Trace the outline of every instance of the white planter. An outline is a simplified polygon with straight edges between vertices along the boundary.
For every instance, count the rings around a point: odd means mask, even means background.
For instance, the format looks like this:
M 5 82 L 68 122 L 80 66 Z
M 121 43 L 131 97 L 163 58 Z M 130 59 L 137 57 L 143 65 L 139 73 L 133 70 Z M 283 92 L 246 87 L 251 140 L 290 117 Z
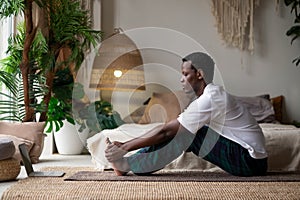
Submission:
M 54 132 L 54 138 L 58 153 L 61 154 L 72 155 L 81 154 L 86 144 L 86 140 L 88 134 L 84 132 L 82 133 L 77 130 L 76 126 L 70 123 L 65 120 L 63 126 L 58 132 Z

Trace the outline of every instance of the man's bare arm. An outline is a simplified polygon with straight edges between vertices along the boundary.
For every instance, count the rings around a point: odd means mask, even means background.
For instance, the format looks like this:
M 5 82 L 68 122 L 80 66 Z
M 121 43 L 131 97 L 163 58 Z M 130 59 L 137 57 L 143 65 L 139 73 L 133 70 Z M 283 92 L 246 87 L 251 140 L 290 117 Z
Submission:
M 126 151 L 130 151 L 138 149 L 144 147 L 155 145 L 173 139 L 176 135 L 180 126 L 180 123 L 175 119 L 163 125 L 156 128 L 157 129 L 152 130 L 146 134 L 142 137 L 131 140 L 121 145 L 121 148 Z

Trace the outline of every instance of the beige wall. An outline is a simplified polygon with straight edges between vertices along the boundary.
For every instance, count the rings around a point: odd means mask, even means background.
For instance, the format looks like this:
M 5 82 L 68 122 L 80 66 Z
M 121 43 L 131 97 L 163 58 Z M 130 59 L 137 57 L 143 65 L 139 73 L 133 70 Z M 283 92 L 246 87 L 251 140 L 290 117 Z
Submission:
M 184 1 L 176 0 L 102 0 L 102 29 L 107 35 L 111 34 L 114 27 L 122 27 L 124 31 L 145 27 L 158 27 L 171 29 L 190 37 L 200 44 L 213 56 L 215 60 L 223 80 L 225 88 L 230 92 L 236 95 L 243 95 L 247 96 L 268 93 L 272 96 L 285 95 L 286 120 L 296 120 L 300 121 L 300 110 L 299 106 L 300 94 L 300 67 L 296 67 L 291 61 L 299 54 L 300 50 L 299 41 L 295 42 L 291 47 L 289 38 L 285 36 L 286 30 L 292 25 L 293 17 L 289 12 L 290 10 L 283 5 L 281 5 L 280 11 L 276 13 L 274 0 L 262 0 L 260 7 L 256 10 L 255 21 L 255 50 L 253 55 L 233 48 L 226 47 L 220 39 L 215 26 L 215 19 L 211 12 L 210 0 L 188 0 Z M 162 54 L 145 50 L 143 53 L 145 63 L 151 63 L 153 62 L 170 64 L 175 70 L 179 70 L 180 61 L 178 55 L 173 57 L 171 54 Z M 138 42 L 155 42 L 162 39 L 158 38 L 145 36 L 144 38 L 138 38 Z M 181 46 L 186 49 L 186 44 L 179 40 L 173 38 L 176 48 Z M 164 74 L 157 72 L 160 77 L 167 77 L 168 73 Z M 178 81 L 177 76 L 173 80 Z

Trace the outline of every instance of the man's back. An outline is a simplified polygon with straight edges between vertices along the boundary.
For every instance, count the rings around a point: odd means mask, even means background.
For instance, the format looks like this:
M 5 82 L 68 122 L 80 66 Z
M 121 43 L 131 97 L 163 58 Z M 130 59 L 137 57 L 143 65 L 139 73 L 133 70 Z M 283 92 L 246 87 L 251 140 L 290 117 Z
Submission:
M 228 93 L 220 86 L 212 84 L 208 84 L 204 90 L 203 94 L 190 104 L 186 111 L 182 113 L 178 119 L 181 124 L 192 133 L 196 133 L 203 125 L 206 125 L 221 135 L 239 144 L 248 150 L 250 154 L 253 158 L 264 158 L 268 156 L 265 150 L 265 140 L 261 129 L 254 118 L 242 104 L 236 100 L 233 96 Z

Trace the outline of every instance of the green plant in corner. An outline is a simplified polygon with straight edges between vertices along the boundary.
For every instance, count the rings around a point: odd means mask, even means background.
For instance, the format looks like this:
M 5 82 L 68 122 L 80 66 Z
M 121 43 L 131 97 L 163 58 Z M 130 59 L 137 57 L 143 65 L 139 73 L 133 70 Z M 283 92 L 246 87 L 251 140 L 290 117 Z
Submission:
M 0 0 L 0 19 L 11 16 L 16 16 L 22 12 L 25 20 L 25 31 L 20 35 L 22 40 L 18 41 L 15 37 L 10 47 L 16 45 L 15 41 L 20 42 L 15 54 L 10 54 L 11 58 L 15 58 L 20 59 L 16 62 L 9 62 L 7 66 L 12 66 L 16 69 L 14 73 L 20 74 L 21 90 L 17 93 L 23 95 L 23 101 L 19 106 L 23 107 L 24 111 L 24 116 L 20 121 L 27 122 L 36 120 L 35 113 L 40 111 L 40 116 L 39 121 L 47 121 L 47 117 L 51 116 L 51 112 L 47 113 L 49 104 L 53 97 L 64 103 L 59 104 L 59 106 L 68 106 L 65 108 L 69 110 L 68 103 L 72 103 L 72 96 L 63 99 L 58 94 L 60 89 L 66 91 L 66 87 L 71 92 L 74 79 L 67 83 L 63 80 L 61 80 L 59 75 L 62 70 L 68 69 L 70 74 L 74 77 L 84 58 L 85 53 L 90 47 L 90 45 L 96 46 L 97 42 L 101 40 L 102 32 L 91 29 L 91 20 L 88 12 L 81 9 L 80 0 Z M 36 50 L 37 54 L 33 54 L 35 49 L 34 44 L 36 39 L 39 35 L 43 36 L 45 43 L 46 51 L 42 51 Z M 36 104 L 37 97 L 35 96 L 38 85 L 44 93 L 41 98 L 41 105 Z M 38 24 L 34 23 L 34 10 L 39 9 L 43 14 L 39 16 L 39 20 L 44 22 Z M 12 73 L 11 69 L 6 68 L 6 72 Z M 63 118 L 69 118 L 66 114 Z
M 285 5 L 287 6 L 291 6 L 291 13 L 294 13 L 295 17 L 294 23 L 295 25 L 290 28 L 286 33 L 287 36 L 293 36 L 291 41 L 291 45 L 300 35 L 300 12 L 300 0 L 284 0 Z M 295 63 L 297 67 L 298 66 L 300 62 L 300 56 L 299 56 L 293 60 L 293 63 Z
M 70 109 L 70 105 L 67 105 L 62 101 L 54 97 L 51 97 L 50 102 L 49 100 L 47 116 L 48 117 L 47 122 L 49 124 L 47 129 L 46 127 L 46 132 L 50 132 L 55 129 L 55 131 L 58 131 L 63 125 L 62 119 L 63 120 L 65 119 L 69 122 L 73 124 L 74 124 L 74 121 L 71 114 L 69 112 Z

